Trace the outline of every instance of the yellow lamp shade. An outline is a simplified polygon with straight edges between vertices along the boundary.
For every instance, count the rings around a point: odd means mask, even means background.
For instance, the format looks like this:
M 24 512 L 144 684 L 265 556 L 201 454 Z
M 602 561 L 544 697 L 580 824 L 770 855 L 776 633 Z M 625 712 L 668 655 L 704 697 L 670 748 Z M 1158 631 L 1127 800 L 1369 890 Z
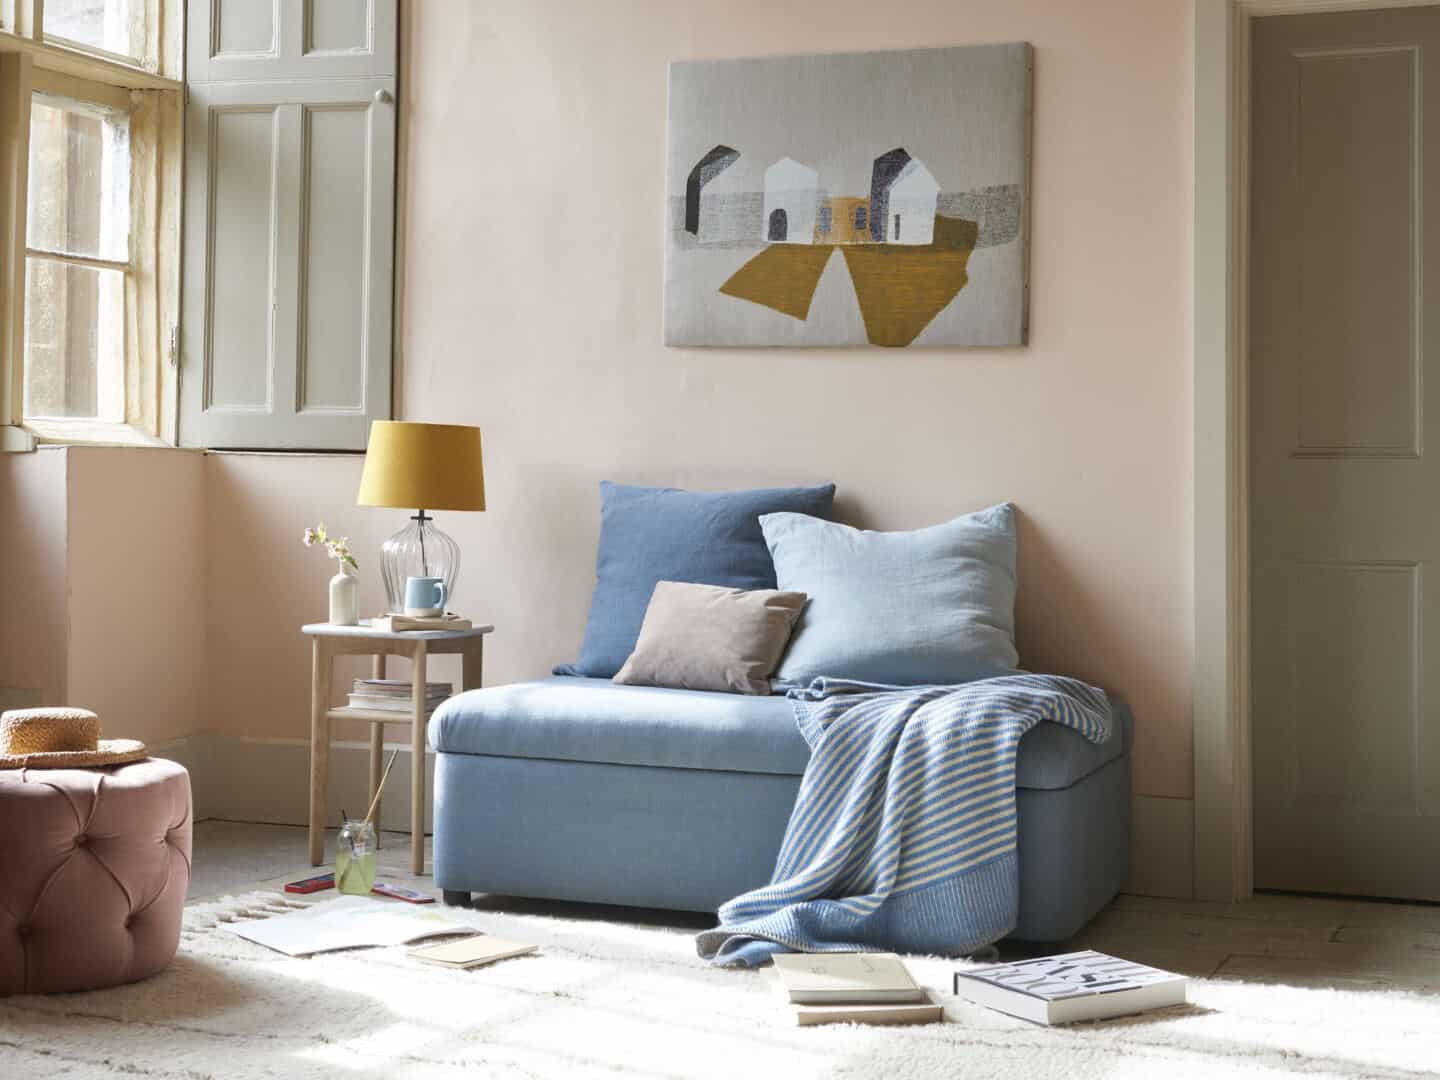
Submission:
M 486 510 L 480 429 L 470 426 L 375 420 L 371 425 L 365 461 L 357 500 L 357 505 L 425 509 L 480 511 Z

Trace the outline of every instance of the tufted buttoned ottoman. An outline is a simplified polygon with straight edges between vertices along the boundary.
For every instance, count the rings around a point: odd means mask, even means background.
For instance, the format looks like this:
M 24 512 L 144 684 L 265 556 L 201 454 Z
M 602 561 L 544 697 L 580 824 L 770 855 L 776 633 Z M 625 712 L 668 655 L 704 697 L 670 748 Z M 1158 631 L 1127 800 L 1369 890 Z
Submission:
M 176 952 L 190 871 L 192 829 L 190 778 L 183 767 L 164 759 L 151 758 L 104 768 L 34 768 L 0 772 L 0 995 L 94 989 L 139 980 L 164 969 Z

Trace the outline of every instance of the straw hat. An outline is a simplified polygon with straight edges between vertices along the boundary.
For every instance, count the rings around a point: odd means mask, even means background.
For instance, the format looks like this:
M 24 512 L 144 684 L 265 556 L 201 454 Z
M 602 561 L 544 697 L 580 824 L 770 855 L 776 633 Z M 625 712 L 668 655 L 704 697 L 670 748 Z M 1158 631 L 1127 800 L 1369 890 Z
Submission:
M 114 765 L 137 760 L 148 756 L 145 745 L 135 739 L 101 740 L 99 716 L 89 710 L 63 707 L 43 707 L 7 711 L 0 715 L 0 769 L 29 768 L 78 768 Z

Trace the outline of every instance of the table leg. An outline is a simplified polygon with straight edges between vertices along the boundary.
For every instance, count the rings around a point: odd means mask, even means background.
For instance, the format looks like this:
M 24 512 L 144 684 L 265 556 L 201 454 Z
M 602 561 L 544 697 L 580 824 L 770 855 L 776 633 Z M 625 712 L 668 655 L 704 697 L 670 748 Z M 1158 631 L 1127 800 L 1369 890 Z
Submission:
M 477 637 L 466 640 L 462 655 L 462 691 L 477 689 L 482 687 L 484 637 Z
M 309 805 L 309 855 L 312 866 L 320 866 L 324 857 L 324 820 L 328 773 L 329 739 L 329 718 L 332 672 L 332 654 L 327 640 L 319 635 L 312 638 L 311 759 Z
M 370 728 L 368 801 L 376 804 L 374 819 L 375 823 L 375 840 L 376 848 L 380 848 L 380 835 L 381 809 L 376 797 L 379 790 L 382 771 L 384 732 L 384 723 L 371 722 Z M 372 677 L 377 680 L 386 678 L 386 654 L 376 654 L 372 661 Z
M 412 813 L 412 874 L 419 875 L 424 874 L 425 776 L 426 713 L 427 647 L 424 640 L 415 642 L 412 658 L 412 766 L 411 791 Z

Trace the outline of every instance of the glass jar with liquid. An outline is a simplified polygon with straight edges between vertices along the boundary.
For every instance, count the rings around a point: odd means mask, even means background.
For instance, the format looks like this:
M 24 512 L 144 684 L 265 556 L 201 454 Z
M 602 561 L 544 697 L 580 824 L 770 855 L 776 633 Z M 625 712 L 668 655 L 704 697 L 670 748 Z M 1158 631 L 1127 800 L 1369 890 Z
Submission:
M 337 892 L 344 894 L 369 894 L 374 885 L 376 874 L 376 837 L 374 828 L 369 822 L 345 820 L 337 839 L 335 874 Z

